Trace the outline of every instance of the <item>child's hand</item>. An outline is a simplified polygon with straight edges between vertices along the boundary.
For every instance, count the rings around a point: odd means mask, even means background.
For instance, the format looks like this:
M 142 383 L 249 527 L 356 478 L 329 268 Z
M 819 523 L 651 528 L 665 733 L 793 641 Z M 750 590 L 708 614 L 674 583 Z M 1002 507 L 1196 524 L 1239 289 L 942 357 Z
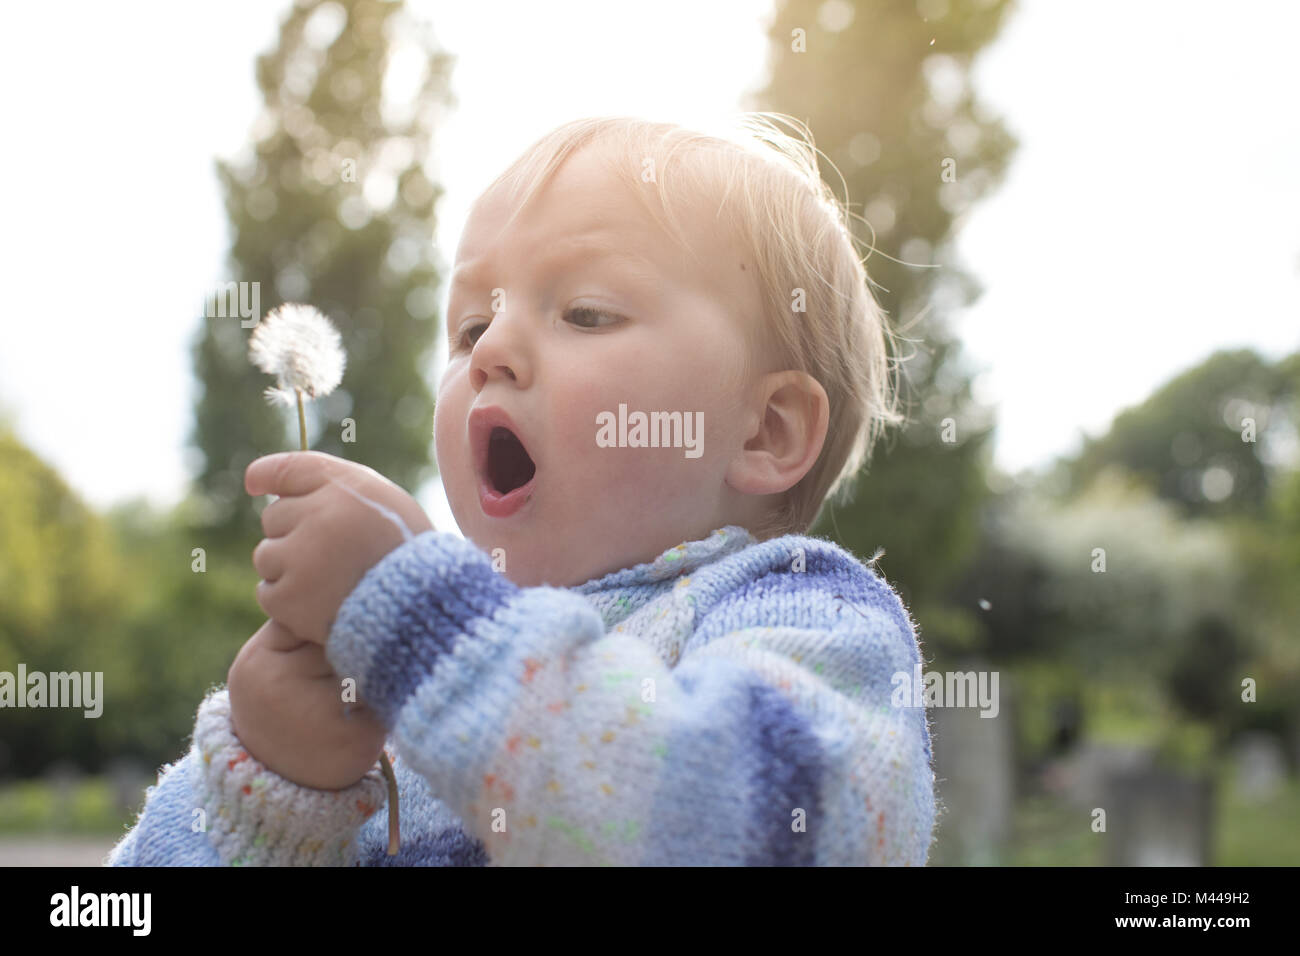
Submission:
M 322 453 L 309 451 L 273 454 L 256 460 L 246 470 L 245 486 L 249 495 L 274 494 L 280 497 L 265 508 L 260 519 L 266 536 L 253 551 L 253 565 L 264 580 L 257 587 L 257 599 L 265 612 L 298 638 L 324 645 L 341 604 L 370 569 L 405 540 L 399 528 L 383 513 L 355 496 L 359 495 L 397 515 L 414 536 L 434 528 L 430 520 L 409 494 L 370 468 Z
M 302 786 L 336 791 L 354 785 L 374 767 L 382 751 L 386 735 L 385 728 L 374 712 L 360 704 L 344 704 L 341 680 L 332 669 L 320 645 L 298 639 L 272 619 L 259 629 L 245 644 L 229 670 L 227 681 L 234 733 L 250 754 L 272 771 Z

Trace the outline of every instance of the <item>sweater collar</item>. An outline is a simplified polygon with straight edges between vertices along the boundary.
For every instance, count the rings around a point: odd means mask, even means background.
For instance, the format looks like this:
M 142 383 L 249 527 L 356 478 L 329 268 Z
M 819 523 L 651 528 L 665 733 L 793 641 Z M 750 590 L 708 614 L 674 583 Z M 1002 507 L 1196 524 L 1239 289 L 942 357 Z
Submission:
M 733 553 L 757 542 L 748 530 L 740 526 L 730 525 L 715 530 L 707 537 L 697 540 L 684 542 L 665 551 L 653 560 L 604 575 L 572 588 L 577 593 L 587 595 L 660 582 L 682 576 L 727 554 Z

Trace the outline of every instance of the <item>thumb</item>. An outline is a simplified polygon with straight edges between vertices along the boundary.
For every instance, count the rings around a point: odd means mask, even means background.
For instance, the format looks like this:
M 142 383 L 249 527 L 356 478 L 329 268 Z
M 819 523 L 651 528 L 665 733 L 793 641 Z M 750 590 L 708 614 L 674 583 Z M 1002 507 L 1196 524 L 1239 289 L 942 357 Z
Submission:
M 252 496 L 271 494 L 283 497 L 308 494 L 329 480 L 329 474 L 336 469 L 338 462 L 334 457 L 317 451 L 277 452 L 255 460 L 247 467 L 245 475 L 245 490 Z
M 286 459 L 289 453 L 282 452 L 264 456 L 254 460 L 246 467 L 244 484 L 246 492 L 252 497 L 266 494 L 280 494 L 275 489 L 281 482 Z

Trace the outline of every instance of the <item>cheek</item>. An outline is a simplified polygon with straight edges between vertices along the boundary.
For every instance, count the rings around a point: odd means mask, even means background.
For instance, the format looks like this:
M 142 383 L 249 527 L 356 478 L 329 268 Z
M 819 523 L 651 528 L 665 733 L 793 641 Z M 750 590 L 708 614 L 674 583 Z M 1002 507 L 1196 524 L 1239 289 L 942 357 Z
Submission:
M 648 507 L 700 491 L 707 483 L 710 464 L 721 450 L 727 427 L 711 410 L 713 397 L 675 386 L 663 376 L 647 375 L 644 381 L 627 380 L 599 391 L 590 382 L 553 405 L 556 422 L 561 422 L 557 443 L 561 461 L 570 469 L 571 488 L 585 489 L 579 495 L 593 505 L 606 498 L 637 502 Z M 686 458 L 687 447 L 603 447 L 597 444 L 597 414 L 608 413 L 612 424 L 613 436 L 617 439 L 619 404 L 625 404 L 629 420 L 633 412 L 679 412 L 690 417 L 692 445 L 702 448 L 702 457 Z M 704 435 L 699 434 L 697 412 L 703 412 Z
M 697 491 L 727 442 L 733 441 L 734 396 L 721 394 L 716 365 L 689 351 L 671 357 L 632 345 L 576 365 L 556 367 L 553 380 L 558 385 L 548 393 L 546 415 L 554 460 L 568 470 L 567 484 L 582 497 L 607 497 L 614 487 L 640 497 L 645 502 L 669 500 L 693 489 Z M 686 459 L 683 448 L 607 448 L 596 445 L 598 414 L 609 413 L 617 424 L 619 403 L 627 405 L 627 412 L 679 412 L 690 415 L 696 424 L 695 412 L 703 413 L 703 456 Z M 692 432 L 695 442 L 701 441 L 698 432 Z
M 453 469 L 460 463 L 467 453 L 464 443 L 464 423 L 467 417 L 466 405 L 456 381 L 448 371 L 444 377 L 437 394 L 434 419 L 434 432 L 435 454 L 440 470 Z
M 594 453 L 607 451 L 596 446 L 597 416 L 604 411 L 617 411 L 619 401 L 629 403 L 635 394 L 634 371 L 625 372 L 612 367 L 606 359 L 598 359 L 583 367 L 569 367 L 558 369 L 555 378 L 557 385 L 548 392 L 546 404 L 549 435 L 553 435 L 553 447 L 563 462 L 584 461 L 591 465 Z

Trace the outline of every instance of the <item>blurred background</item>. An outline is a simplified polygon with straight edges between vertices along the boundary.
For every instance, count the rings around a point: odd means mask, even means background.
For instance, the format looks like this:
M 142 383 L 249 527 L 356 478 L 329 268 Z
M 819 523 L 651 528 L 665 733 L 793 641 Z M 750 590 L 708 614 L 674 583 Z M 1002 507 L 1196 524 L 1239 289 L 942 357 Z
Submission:
M 747 108 L 789 113 L 812 127 L 829 183 L 850 202 L 878 295 L 893 324 L 910 424 L 881 444 L 853 502 L 825 509 L 815 531 L 879 563 L 917 620 L 927 671 L 998 673 L 998 716 L 970 708 L 932 708 L 941 812 L 934 865 L 1294 864 L 1300 861 L 1300 128 L 1294 5 L 945 0 L 762 0 L 654 5 L 232 0 L 220 4 L 22 5 L 10 13 L 13 49 L 0 65 L 6 96 L 0 169 L 9 188 L 0 257 L 7 307 L 0 319 L 0 671 L 103 671 L 103 716 L 43 708 L 0 709 L 0 864 L 97 863 L 131 823 L 160 767 L 184 755 L 197 705 L 262 621 L 249 554 L 261 535 L 241 474 L 253 457 L 294 446 L 296 423 L 261 398 L 268 381 L 245 357 L 251 317 L 289 300 L 321 307 L 342 331 L 349 362 L 342 389 L 308 409 L 312 447 L 368 464 L 415 493 L 442 529 L 455 528 L 438 483 L 431 431 L 449 266 L 469 203 L 532 140 L 568 119 L 609 112 L 701 124 Z

